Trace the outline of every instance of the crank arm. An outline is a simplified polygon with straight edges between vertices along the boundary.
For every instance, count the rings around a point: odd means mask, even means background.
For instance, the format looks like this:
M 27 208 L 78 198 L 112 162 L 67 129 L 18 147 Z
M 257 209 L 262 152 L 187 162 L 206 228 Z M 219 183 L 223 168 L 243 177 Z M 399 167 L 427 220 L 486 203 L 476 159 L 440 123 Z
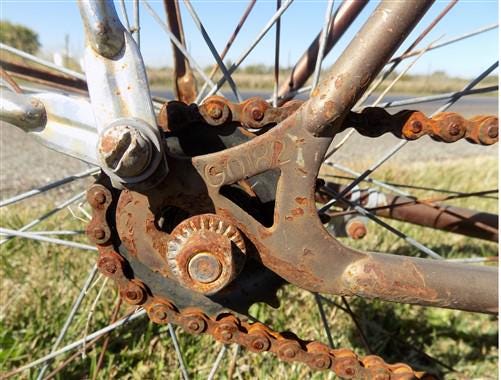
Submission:
M 97 158 L 100 165 L 112 181 L 114 186 L 118 188 L 125 186 L 151 186 L 163 178 L 168 170 L 164 157 L 160 134 L 157 126 L 144 65 L 138 48 L 133 38 L 120 21 L 112 1 L 87 0 L 78 2 L 85 30 L 86 41 L 85 60 L 87 83 L 99 137 L 97 147 Z

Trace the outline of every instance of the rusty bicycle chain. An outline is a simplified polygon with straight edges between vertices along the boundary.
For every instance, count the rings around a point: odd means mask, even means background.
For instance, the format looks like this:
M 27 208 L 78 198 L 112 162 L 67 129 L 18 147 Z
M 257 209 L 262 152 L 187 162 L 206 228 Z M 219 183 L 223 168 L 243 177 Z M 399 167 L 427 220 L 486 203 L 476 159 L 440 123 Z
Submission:
M 179 310 L 171 300 L 154 295 L 143 282 L 131 275 L 126 259 L 115 250 L 113 242 L 117 240 L 116 232 L 108 225 L 107 218 L 111 217 L 107 212 L 114 199 L 112 191 L 98 181 L 90 187 L 87 193 L 87 199 L 92 208 L 92 218 L 87 227 L 86 232 L 89 238 L 99 249 L 98 268 L 102 274 L 114 280 L 118 287 L 121 297 L 129 304 L 144 307 L 151 321 L 160 324 L 172 323 L 181 326 L 188 332 L 196 335 L 206 333 L 224 344 L 235 343 L 257 353 L 262 352 L 273 352 L 278 358 L 287 362 L 301 362 L 316 370 L 331 370 L 340 377 L 352 379 L 401 380 L 430 378 L 425 373 L 413 371 L 411 367 L 403 363 L 387 364 L 380 356 L 370 355 L 361 358 L 350 349 L 332 349 L 318 341 L 305 341 L 288 332 L 276 332 L 260 322 L 248 323 L 232 313 L 225 313 L 212 317 L 207 315 L 195 307 Z
M 467 119 L 454 112 L 443 112 L 429 118 L 419 111 L 405 110 L 392 115 L 382 108 L 374 107 L 367 107 L 360 113 L 350 112 L 344 122 L 342 129 L 354 128 L 362 135 L 370 137 L 378 137 L 385 133 L 391 133 L 400 139 L 415 140 L 426 135 L 438 141 L 449 143 L 464 139 L 473 144 L 492 145 L 498 141 L 498 116 L 478 116 Z M 244 128 L 256 131 L 268 126 L 277 124 L 293 113 L 304 103 L 300 100 L 289 101 L 279 108 L 275 108 L 259 97 L 252 97 L 241 103 L 233 103 L 220 96 L 210 96 L 199 106 L 194 104 L 188 105 L 178 101 L 172 101 L 165 104 L 159 114 L 158 123 L 161 129 L 168 132 L 174 131 L 178 128 L 183 128 L 194 122 L 204 122 L 211 126 L 222 126 L 233 122 L 240 123 Z

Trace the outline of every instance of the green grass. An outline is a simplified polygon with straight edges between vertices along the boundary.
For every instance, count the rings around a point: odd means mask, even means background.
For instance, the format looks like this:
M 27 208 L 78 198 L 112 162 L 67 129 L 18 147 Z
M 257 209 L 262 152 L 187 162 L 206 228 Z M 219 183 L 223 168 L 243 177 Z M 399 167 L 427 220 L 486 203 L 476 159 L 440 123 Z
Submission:
M 19 239 L 14 239 L 0 247 L 1 302 L 0 315 L 0 372 L 6 372 L 48 353 L 95 258 L 96 254 Z M 495 317 L 480 314 L 396 304 L 353 298 L 349 302 L 355 312 L 373 350 L 389 362 L 402 361 L 422 370 L 430 370 L 447 379 L 479 378 L 497 379 L 498 355 L 498 325 Z M 135 379 L 180 378 L 176 359 L 166 326 L 153 325 L 142 318 L 113 334 L 99 379 Z M 479 157 L 474 159 L 420 163 L 412 163 L 406 166 L 385 166 L 377 172 L 376 178 L 396 182 L 452 189 L 464 192 L 497 188 L 497 160 L 493 157 Z M 281 307 L 276 310 L 261 304 L 252 306 L 252 314 L 277 330 L 291 330 L 304 338 L 326 341 L 313 296 L 291 285 L 280 290 Z M 390 223 L 446 257 L 489 256 L 497 255 L 497 244 L 391 221 Z M 311 372 L 305 365 L 282 363 L 270 354 L 259 355 L 241 351 L 236 364 L 236 378 L 316 379 L 335 378 L 332 374 Z M 192 377 L 196 379 L 206 378 L 221 346 L 209 337 L 194 337 L 177 329 L 182 349 Z M 348 347 L 364 355 L 364 346 L 349 316 L 339 309 L 325 305 L 336 347 Z M 343 243 L 361 249 L 408 254 L 418 254 L 405 243 L 376 225 L 369 224 L 369 234 L 361 242 L 342 238 Z M 17 228 L 49 208 L 58 199 L 42 198 L 9 208 L 1 214 L 1 226 Z M 92 378 L 101 344 L 84 358 L 80 356 L 55 376 L 58 380 Z M 107 325 L 117 295 L 112 283 L 107 283 L 89 326 L 90 332 Z M 82 338 L 92 302 L 103 283 L 102 279 L 91 289 L 64 342 Z M 43 229 L 82 229 L 84 225 L 66 210 L 44 223 Z M 453 204 L 497 213 L 497 201 L 483 198 L 455 200 Z M 420 349 L 455 369 L 454 373 L 420 355 L 411 346 Z M 226 379 L 231 354 L 226 354 L 217 378 Z M 36 378 L 37 370 L 23 372 L 18 378 L 25 379 Z M 54 368 L 70 355 L 63 355 L 50 368 Z M 416 191 L 416 195 L 429 197 L 430 192 Z M 357 162 L 354 169 L 364 169 L 364 163 Z M 127 312 L 127 307 L 122 306 L 121 315 Z

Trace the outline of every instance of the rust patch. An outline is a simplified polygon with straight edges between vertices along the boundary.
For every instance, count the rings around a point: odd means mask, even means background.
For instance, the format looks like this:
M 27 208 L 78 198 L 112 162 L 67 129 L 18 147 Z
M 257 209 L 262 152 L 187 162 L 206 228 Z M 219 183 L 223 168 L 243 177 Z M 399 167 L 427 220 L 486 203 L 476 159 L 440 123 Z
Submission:
M 335 81 L 335 88 L 338 89 L 343 85 L 343 75 L 341 74 L 339 75 L 338 75 Z
M 297 203 L 303 206 L 306 206 L 308 202 L 308 199 L 305 197 L 296 197 L 295 200 Z
M 354 264 L 346 273 L 349 288 L 356 294 L 361 296 L 382 298 L 382 299 L 399 301 L 406 300 L 425 300 L 432 303 L 437 301 L 438 294 L 436 290 L 427 286 L 424 276 L 412 262 L 408 260 L 397 266 L 390 264 L 384 268 L 377 263 L 370 260 L 364 263 Z
M 299 208 L 295 208 L 291 210 L 291 214 L 294 216 L 300 216 L 304 214 L 304 210 L 302 208 L 298 207 Z
M 336 105 L 335 102 L 331 101 L 326 101 L 325 103 L 323 112 L 325 117 L 326 118 L 330 120 L 331 119 L 337 115 Z

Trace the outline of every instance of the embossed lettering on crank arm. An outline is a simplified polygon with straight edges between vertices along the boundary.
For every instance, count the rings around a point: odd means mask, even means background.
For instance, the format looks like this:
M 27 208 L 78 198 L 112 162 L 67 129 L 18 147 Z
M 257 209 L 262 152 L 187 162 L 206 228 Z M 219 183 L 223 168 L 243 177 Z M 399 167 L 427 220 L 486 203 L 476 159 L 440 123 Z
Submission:
M 92 164 L 97 165 L 96 149 L 97 133 L 90 103 L 84 99 L 72 97 L 51 93 L 41 93 L 30 95 L 15 94 L 9 91 L 3 91 L 0 100 L 0 120 L 10 123 L 35 137 L 44 145 L 52 149 Z
M 121 187 L 121 184 L 151 186 L 167 174 L 167 164 L 164 158 L 160 135 L 157 126 L 144 65 L 138 47 L 130 34 L 120 22 L 112 1 L 102 1 L 88 0 L 78 2 L 82 19 L 85 27 L 86 42 L 85 57 L 86 74 L 90 97 L 99 135 L 97 158 L 101 167 L 110 176 L 115 187 Z

